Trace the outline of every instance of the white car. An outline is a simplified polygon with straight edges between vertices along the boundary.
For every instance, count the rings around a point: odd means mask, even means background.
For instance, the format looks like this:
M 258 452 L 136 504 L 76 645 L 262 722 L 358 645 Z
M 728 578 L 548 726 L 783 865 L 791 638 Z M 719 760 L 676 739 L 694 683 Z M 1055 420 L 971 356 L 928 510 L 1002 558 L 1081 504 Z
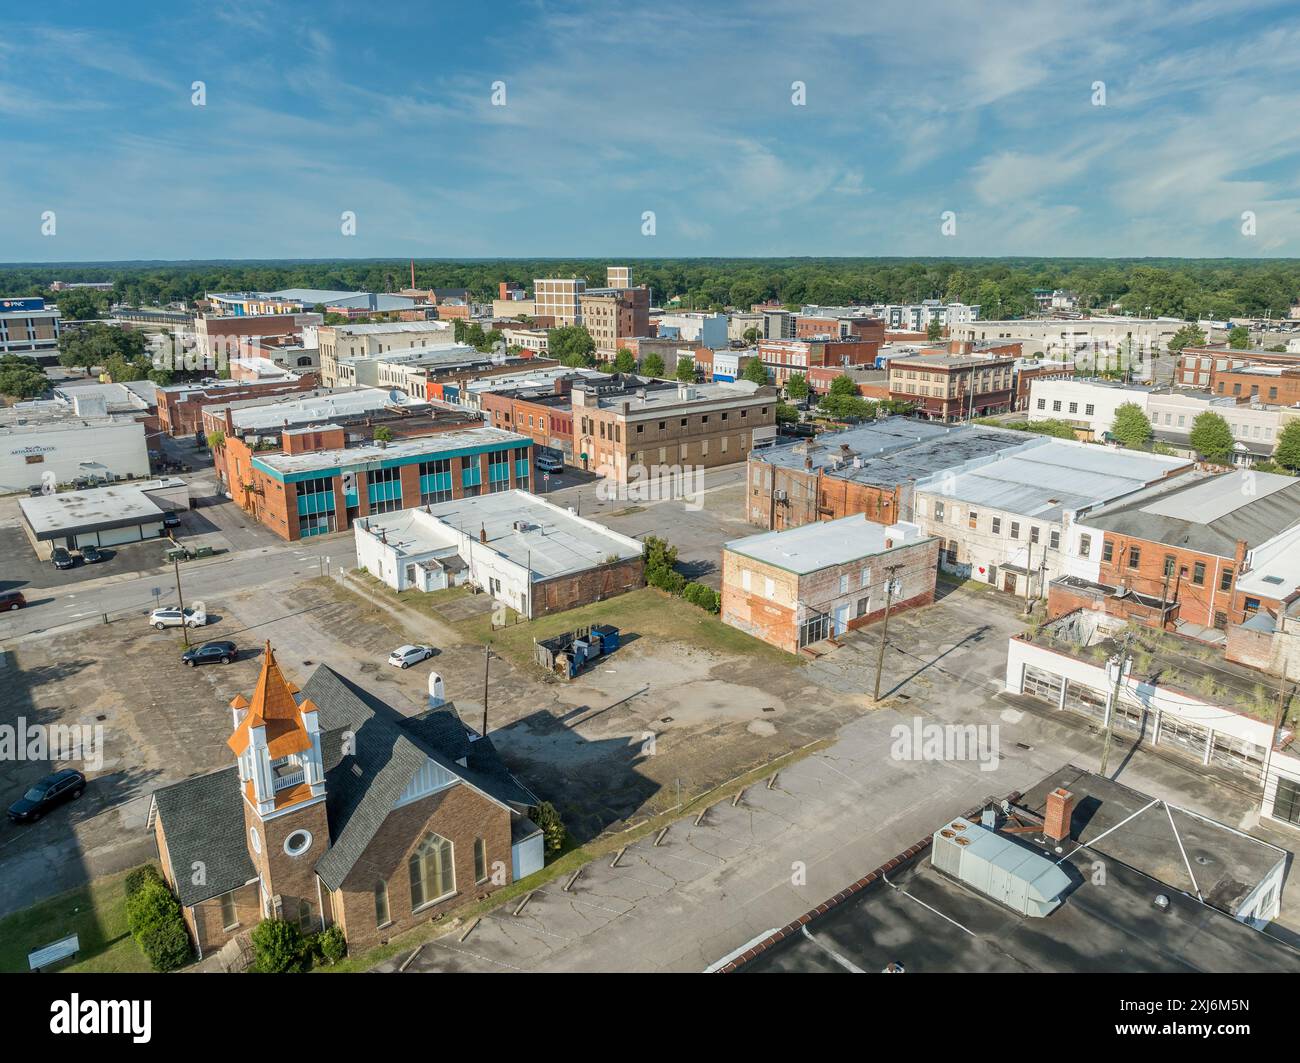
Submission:
M 536 467 L 542 472 L 554 474 L 562 473 L 565 468 L 562 461 L 550 455 L 539 455 L 535 461 Z
M 154 609 L 149 616 L 149 624 L 159 630 L 169 627 L 184 626 L 194 628 L 206 625 L 207 619 L 205 611 L 193 609 L 186 609 L 182 611 L 176 607 Z
M 434 647 L 426 645 L 411 645 L 407 644 L 398 648 L 391 653 L 388 659 L 389 664 L 405 669 L 411 665 L 427 659 L 434 655 Z

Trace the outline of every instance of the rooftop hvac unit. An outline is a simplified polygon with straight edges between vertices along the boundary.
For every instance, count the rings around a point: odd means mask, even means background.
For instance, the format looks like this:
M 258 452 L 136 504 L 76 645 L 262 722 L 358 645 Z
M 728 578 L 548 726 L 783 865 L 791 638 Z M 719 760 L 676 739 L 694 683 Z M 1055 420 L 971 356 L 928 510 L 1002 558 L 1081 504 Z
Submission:
M 965 819 L 956 819 L 932 835 L 932 863 L 937 869 L 987 897 L 1027 917 L 1044 917 L 1058 908 L 1071 881 L 1066 873 L 1049 858 L 1012 839 Z

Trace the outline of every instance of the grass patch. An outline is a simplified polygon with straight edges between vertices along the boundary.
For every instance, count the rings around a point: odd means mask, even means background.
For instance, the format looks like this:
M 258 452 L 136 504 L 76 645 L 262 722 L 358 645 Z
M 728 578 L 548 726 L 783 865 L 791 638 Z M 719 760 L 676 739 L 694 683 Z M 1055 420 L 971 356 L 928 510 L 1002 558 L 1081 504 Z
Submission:
M 59 971 L 83 973 L 149 972 L 149 964 L 128 931 L 125 904 L 125 879 L 128 871 L 98 879 L 88 885 L 56 896 L 0 919 L 0 972 L 27 972 L 27 953 L 75 932 L 79 936 L 80 950 L 77 957 L 58 966 Z
M 664 642 L 674 642 L 721 654 L 740 655 L 793 667 L 802 663 L 800 659 L 723 623 L 716 617 L 684 601 L 652 588 L 646 587 L 589 605 L 496 629 L 492 629 L 491 614 L 481 614 L 459 622 L 454 626 L 468 638 L 480 642 L 491 640 L 495 651 L 519 666 L 533 663 L 533 642 L 594 623 L 608 623 L 619 627 L 623 634 Z

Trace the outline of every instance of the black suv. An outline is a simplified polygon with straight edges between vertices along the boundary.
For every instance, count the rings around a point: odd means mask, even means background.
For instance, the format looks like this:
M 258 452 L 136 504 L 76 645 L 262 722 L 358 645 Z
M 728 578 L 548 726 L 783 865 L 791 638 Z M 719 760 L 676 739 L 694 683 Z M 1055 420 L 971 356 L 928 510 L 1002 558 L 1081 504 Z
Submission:
M 46 812 L 66 800 L 80 798 L 87 782 L 82 773 L 73 769 L 64 769 L 46 776 L 36 783 L 18 800 L 8 808 L 8 817 L 15 823 L 37 821 Z
M 57 547 L 53 550 L 51 559 L 54 565 L 58 569 L 69 569 L 75 566 L 76 560 L 65 547 Z
M 184 653 L 181 658 L 182 662 L 191 667 L 195 667 L 202 664 L 219 662 L 226 665 L 236 658 L 237 649 L 234 643 L 230 641 L 215 641 L 203 644 Z

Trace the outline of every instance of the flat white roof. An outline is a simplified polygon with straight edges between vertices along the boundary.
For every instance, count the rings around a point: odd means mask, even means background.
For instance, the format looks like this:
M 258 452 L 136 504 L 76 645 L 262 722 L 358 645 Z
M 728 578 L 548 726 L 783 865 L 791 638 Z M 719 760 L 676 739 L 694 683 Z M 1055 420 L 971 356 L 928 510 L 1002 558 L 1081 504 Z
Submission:
M 725 550 L 802 575 L 869 557 L 928 538 L 917 525 L 905 521 L 888 526 L 872 522 L 864 515 L 856 514 L 838 519 L 808 524 L 792 529 L 765 533 L 730 541 L 724 544 Z
M 291 393 L 261 402 L 249 399 L 254 405 L 231 404 L 230 409 L 235 428 L 242 430 L 271 429 L 281 427 L 286 420 L 292 424 L 307 419 L 323 421 L 371 412 L 391 407 L 421 410 L 429 408 L 428 402 L 413 399 L 404 392 L 369 387 L 331 394 L 313 394 Z
M 1238 591 L 1249 595 L 1275 599 L 1283 599 L 1300 587 L 1300 524 L 1261 544 L 1250 552 L 1250 570 L 1238 577 L 1236 587 Z
M 164 510 L 147 497 L 148 491 L 184 487 L 185 481 L 169 478 L 125 484 L 118 484 L 100 488 L 44 495 L 19 499 L 19 506 L 28 524 L 39 537 L 87 527 L 122 525 L 154 519 L 161 520 Z
M 389 514 L 372 515 L 353 526 L 378 538 L 381 532 L 400 558 L 454 551 L 460 541 L 458 531 L 478 544 L 481 529 L 486 533 L 487 547 L 508 560 L 531 570 L 535 581 L 585 571 L 613 557 L 622 560 L 642 556 L 643 544 L 569 512 L 525 491 L 515 490 L 464 498 Z M 523 531 L 515 528 L 516 521 L 526 522 Z
M 254 463 L 285 475 L 322 469 L 357 466 L 375 462 L 395 462 L 403 458 L 428 455 L 433 457 L 446 452 L 490 446 L 497 444 L 531 445 L 533 440 L 528 436 L 488 426 L 437 432 L 431 435 L 396 441 L 385 445 L 373 443 L 364 446 L 289 454 L 277 453 L 253 454 Z

